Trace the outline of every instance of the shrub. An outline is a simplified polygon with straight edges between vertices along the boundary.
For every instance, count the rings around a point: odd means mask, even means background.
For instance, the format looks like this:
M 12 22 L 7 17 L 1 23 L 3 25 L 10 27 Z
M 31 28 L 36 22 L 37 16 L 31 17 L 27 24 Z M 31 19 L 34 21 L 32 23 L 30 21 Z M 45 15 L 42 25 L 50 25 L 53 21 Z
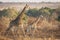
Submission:
M 7 8 L 9 9 L 5 9 L 1 11 L 0 12 L 0 17 L 5 16 L 3 17 L 7 17 L 11 19 L 15 19 L 17 17 L 18 13 L 16 9 L 12 8 L 13 9 Z
M 25 13 L 29 16 L 36 17 L 40 15 L 39 10 L 34 8 L 35 9 L 30 9 Z

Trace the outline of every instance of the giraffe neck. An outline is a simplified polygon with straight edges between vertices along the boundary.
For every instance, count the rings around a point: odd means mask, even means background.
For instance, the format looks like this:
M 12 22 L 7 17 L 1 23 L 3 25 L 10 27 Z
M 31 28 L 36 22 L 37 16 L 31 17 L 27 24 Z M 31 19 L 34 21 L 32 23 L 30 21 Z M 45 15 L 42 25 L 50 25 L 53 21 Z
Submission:
M 18 16 L 19 17 L 16 17 L 20 19 L 24 13 L 27 7 L 27 5 L 26 5 Z
M 19 25 L 23 25 L 24 21 L 23 23 L 24 14 L 25 16 L 25 11 L 27 7 L 27 5 L 26 5 L 20 14 L 18 18 L 19 20 L 18 21 Z
M 37 25 L 38 21 L 39 23 L 40 18 L 41 17 L 37 18 L 36 21 L 31 25 L 34 26 L 36 29 Z
M 40 19 L 39 17 L 34 24 L 37 24 Z
M 37 24 L 40 19 L 40 17 L 38 17 L 34 22 L 29 25 L 32 25 Z
M 14 21 L 18 21 L 17 22 L 18 25 L 22 23 L 22 18 L 24 15 L 24 13 L 27 7 L 27 4 L 23 9 L 21 13 L 18 15 Z

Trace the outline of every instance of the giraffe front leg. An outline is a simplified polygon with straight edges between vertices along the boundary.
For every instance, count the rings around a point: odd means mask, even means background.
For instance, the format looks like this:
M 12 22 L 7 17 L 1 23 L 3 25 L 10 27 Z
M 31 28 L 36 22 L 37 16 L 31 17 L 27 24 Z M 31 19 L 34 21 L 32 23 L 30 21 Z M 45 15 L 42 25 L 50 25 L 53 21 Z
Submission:
M 37 30 L 36 25 L 33 27 L 33 32 L 32 36 L 34 37 L 36 30 Z
M 21 25 L 21 29 L 23 33 L 24 38 L 25 36 L 25 32 L 24 27 L 25 26 Z

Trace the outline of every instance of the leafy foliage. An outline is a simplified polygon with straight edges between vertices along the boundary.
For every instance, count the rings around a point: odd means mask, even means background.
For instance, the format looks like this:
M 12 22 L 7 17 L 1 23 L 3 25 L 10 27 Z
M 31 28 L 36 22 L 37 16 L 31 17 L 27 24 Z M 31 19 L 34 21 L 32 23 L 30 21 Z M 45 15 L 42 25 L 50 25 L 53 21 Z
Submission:
M 9 17 L 7 18 L 14 19 L 16 16 L 17 18 L 18 13 L 17 10 L 16 10 L 12 8 L 13 9 L 7 8 L 9 9 L 5 9 L 1 11 L 0 12 L 0 17 L 4 16 L 5 17 Z
M 26 14 L 29 16 L 36 17 L 40 15 L 39 10 L 35 9 L 29 9 Z
M 28 16 L 25 14 L 23 14 L 23 18 L 21 17 L 23 22 L 24 22 L 25 25 L 27 22 Z
M 37 9 L 33 8 L 35 9 L 29 9 L 26 14 L 29 16 L 31 16 L 36 17 L 41 15 L 45 16 L 49 16 L 53 14 L 52 13 L 56 10 L 54 9 L 50 9 L 52 8 L 44 7 L 46 8 Z
M 47 15 L 52 15 L 52 13 L 56 10 L 54 9 L 50 9 L 52 8 L 44 7 L 46 8 L 42 8 L 39 10 L 41 14 L 46 16 Z
M 1 25 L 4 27 L 8 27 L 11 20 L 15 19 L 17 16 L 18 15 L 18 11 L 16 9 L 12 8 L 13 9 L 7 8 L 9 9 L 4 9 L 0 11 L 0 25 Z M 0 27 L 1 27 L 2 26 L 0 26 Z
M 41 8 L 39 11 L 41 14 L 42 15 L 45 17 L 45 16 L 50 15 L 49 9 L 45 8 Z

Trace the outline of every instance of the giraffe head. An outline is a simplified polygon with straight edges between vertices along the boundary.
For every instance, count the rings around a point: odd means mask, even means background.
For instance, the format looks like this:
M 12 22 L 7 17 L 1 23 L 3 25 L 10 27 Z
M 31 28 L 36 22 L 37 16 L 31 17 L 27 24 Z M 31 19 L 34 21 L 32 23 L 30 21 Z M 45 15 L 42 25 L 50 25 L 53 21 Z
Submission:
M 28 5 L 26 4 L 25 8 L 28 8 Z

